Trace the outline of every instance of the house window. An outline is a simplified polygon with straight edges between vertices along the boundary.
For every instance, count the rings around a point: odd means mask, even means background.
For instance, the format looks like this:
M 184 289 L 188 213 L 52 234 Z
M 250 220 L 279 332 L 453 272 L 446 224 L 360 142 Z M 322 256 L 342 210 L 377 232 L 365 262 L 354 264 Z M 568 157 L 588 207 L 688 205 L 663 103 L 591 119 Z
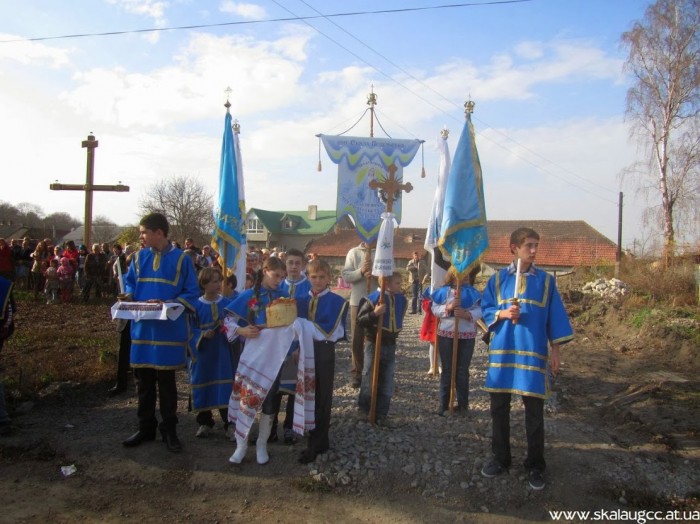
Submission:
M 262 224 L 258 218 L 252 215 L 247 221 L 248 228 L 246 233 L 250 234 L 263 233 L 264 229 Z
M 291 230 L 294 229 L 294 222 L 293 220 L 288 218 L 284 220 L 282 225 L 283 229 L 287 230 Z

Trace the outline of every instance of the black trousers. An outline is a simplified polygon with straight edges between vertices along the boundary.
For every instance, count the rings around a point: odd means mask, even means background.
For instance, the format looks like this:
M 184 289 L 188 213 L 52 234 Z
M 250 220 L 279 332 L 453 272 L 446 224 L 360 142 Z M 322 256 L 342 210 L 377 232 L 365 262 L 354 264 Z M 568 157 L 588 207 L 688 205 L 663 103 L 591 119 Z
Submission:
M 137 414 L 139 422 L 139 429 L 147 431 L 155 430 L 159 424 L 155 414 L 157 396 L 159 397 L 160 413 L 165 427 L 174 427 L 177 423 L 177 390 L 174 369 L 164 370 L 152 368 L 136 368 L 136 374 L 138 381 L 138 405 Z
M 131 321 L 128 320 L 120 333 L 120 339 L 118 356 L 117 379 L 117 386 L 122 389 L 126 389 L 128 380 L 128 376 L 130 364 L 131 334 L 130 325 Z
M 318 452 L 323 452 L 329 449 L 329 432 L 333 395 L 333 388 L 335 368 L 335 343 L 327 341 L 314 341 L 315 372 L 316 376 L 315 403 L 315 428 L 309 432 L 308 449 Z
M 525 414 L 527 445 L 527 455 L 524 465 L 527 470 L 536 469 L 543 472 L 546 466 L 544 455 L 544 399 L 528 396 L 522 396 L 525 409 Z M 512 460 L 510 444 L 510 419 L 511 393 L 490 393 L 492 424 L 492 451 L 495 459 L 504 467 L 510 467 Z

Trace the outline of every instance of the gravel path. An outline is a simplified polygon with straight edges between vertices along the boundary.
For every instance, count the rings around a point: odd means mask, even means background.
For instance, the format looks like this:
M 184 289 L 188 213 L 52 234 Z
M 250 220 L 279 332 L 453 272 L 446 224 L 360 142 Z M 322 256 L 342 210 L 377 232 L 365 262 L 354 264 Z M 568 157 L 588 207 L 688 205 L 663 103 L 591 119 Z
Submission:
M 335 391 L 330 435 L 332 451 L 318 457 L 309 467 L 309 472 L 314 478 L 334 486 L 347 486 L 349 491 L 365 490 L 372 486 L 381 487 L 384 481 L 401 479 L 402 483 L 425 496 L 445 497 L 449 489 L 473 490 L 485 489 L 479 470 L 488 456 L 490 445 L 489 395 L 481 389 L 485 378 L 487 357 L 485 344 L 478 340 L 470 370 L 470 416 L 438 416 L 438 378 L 427 374 L 428 367 L 427 344 L 419 340 L 419 331 L 423 316 L 408 314 L 397 345 L 395 389 L 390 410 L 388 427 L 380 427 L 369 424 L 356 408 L 358 390 L 350 387 L 350 344 L 338 343 L 337 350 Z M 514 422 L 517 426 L 518 410 L 514 405 Z

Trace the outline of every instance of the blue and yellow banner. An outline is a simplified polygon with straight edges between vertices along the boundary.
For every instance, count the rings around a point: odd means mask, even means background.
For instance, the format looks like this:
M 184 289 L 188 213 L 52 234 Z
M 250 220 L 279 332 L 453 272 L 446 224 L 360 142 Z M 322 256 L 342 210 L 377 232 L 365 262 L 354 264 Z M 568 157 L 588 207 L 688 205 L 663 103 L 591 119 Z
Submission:
M 223 266 L 228 274 L 235 272 L 236 264 L 240 257 L 241 245 L 245 243 L 244 204 L 241 198 L 241 189 L 239 185 L 239 168 L 234 140 L 231 115 L 227 111 L 221 152 L 219 194 L 218 206 L 214 213 L 215 224 L 211 245 L 219 252 Z M 241 264 L 245 264 L 244 257 Z
M 489 244 L 486 223 L 485 203 L 481 168 L 475 141 L 474 130 L 468 113 L 463 130 L 452 161 L 445 191 L 443 215 L 438 245 L 444 257 L 450 259 L 452 265 L 461 277 L 468 273 L 479 261 Z

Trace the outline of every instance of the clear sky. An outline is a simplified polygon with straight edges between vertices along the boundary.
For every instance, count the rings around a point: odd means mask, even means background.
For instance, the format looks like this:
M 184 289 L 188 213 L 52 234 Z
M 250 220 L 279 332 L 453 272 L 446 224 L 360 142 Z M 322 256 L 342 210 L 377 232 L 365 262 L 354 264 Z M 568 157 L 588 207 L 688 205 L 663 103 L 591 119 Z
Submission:
M 451 131 L 449 143 L 453 154 L 464 122 L 463 104 L 469 97 L 477 103 L 473 117 L 484 178 L 488 219 L 583 220 L 616 241 L 618 191 L 625 191 L 623 245 L 645 236 L 640 219 L 643 203 L 617 178 L 621 170 L 640 156 L 624 121 L 625 97 L 629 82 L 623 70 L 625 52 L 619 44 L 621 34 L 642 17 L 649 2 L 638 0 L 535 0 L 516 3 L 476 2 L 469 6 L 380 14 L 375 11 L 456 4 L 437 0 L 352 0 L 263 0 L 254 3 L 184 0 L 38 0 L 0 3 L 0 131 L 2 181 L 0 201 L 37 204 L 46 214 L 63 210 L 82 220 L 83 193 L 49 191 L 50 182 L 84 183 L 85 151 L 80 144 L 91 131 L 98 138 L 95 184 L 125 183 L 131 187 L 131 193 L 96 193 L 93 212 L 121 224 L 138 222 L 138 202 L 156 180 L 175 175 L 196 175 L 216 198 L 226 87 L 231 86 L 231 114 L 240 121 L 247 206 L 273 210 L 302 210 L 314 204 L 325 210 L 335 208 L 336 166 L 322 153 L 323 172 L 317 172 L 318 133 L 341 134 L 361 117 L 372 83 L 378 96 L 377 117 L 390 137 L 425 139 L 425 178 L 420 178 L 420 153 L 403 175 L 416 188 L 404 199 L 403 227 L 426 227 L 437 175 L 436 139 L 445 124 Z M 28 41 L 20 39 L 153 28 L 227 23 L 248 22 L 216 27 Z M 368 136 L 368 115 L 348 134 Z M 316 15 L 310 20 L 258 21 Z M 369 13 L 327 18 L 322 14 Z M 376 125 L 375 136 L 385 136 Z

